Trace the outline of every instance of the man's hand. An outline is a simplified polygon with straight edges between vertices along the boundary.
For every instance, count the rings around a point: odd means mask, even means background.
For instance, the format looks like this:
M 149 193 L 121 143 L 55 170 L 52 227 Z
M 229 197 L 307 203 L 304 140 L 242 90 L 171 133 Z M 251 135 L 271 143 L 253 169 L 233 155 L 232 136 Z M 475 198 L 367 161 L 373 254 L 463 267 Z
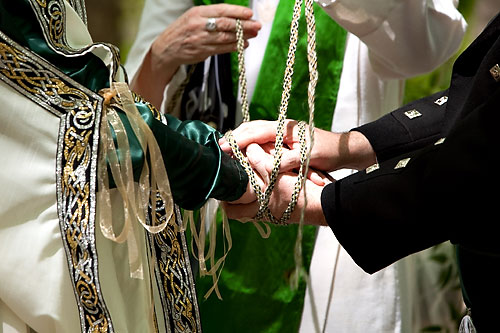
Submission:
M 310 168 L 325 172 L 329 172 L 344 168 L 357 169 L 363 169 L 376 162 L 375 154 L 369 142 L 360 132 L 354 131 L 343 133 L 335 133 L 319 129 L 315 129 L 314 134 L 314 144 L 311 153 L 310 164 Z M 274 145 L 276 135 L 277 121 L 271 121 L 257 120 L 241 124 L 238 128 L 233 131 L 233 136 L 241 150 L 245 149 L 249 145 L 253 143 L 261 145 Z M 297 121 L 291 120 L 286 120 L 284 131 L 284 144 L 287 149 L 284 149 L 280 168 L 281 172 L 285 172 L 297 169 L 300 165 L 300 145 L 299 141 Z M 231 148 L 224 138 L 219 141 L 223 151 L 231 155 Z M 309 138 L 309 133 L 306 133 L 306 138 Z

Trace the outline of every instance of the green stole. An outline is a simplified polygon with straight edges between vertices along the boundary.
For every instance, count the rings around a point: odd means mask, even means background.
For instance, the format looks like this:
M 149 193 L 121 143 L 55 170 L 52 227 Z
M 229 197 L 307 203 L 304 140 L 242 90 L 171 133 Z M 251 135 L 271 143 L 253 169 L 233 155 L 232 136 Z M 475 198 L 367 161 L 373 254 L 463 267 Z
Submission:
M 271 226 L 271 236 L 267 239 L 263 239 L 252 224 L 231 221 L 231 235 L 233 239 L 233 246 L 227 257 L 219 283 L 222 301 L 213 295 L 206 300 L 202 297 L 212 285 L 211 279 L 198 279 L 197 284 L 202 325 L 205 332 L 298 332 L 304 303 L 306 284 L 302 279 L 297 290 L 291 289 L 289 278 L 295 267 L 294 250 L 298 230 L 298 226 Z M 294 0 L 284 0 L 279 2 L 266 50 L 250 106 L 251 119 L 261 119 L 276 120 L 281 100 L 283 75 L 285 70 L 289 41 L 289 31 L 293 12 Z M 320 128 L 330 131 L 338 90 L 344 55 L 346 32 L 319 7 L 315 4 L 315 12 L 317 31 L 316 39 L 317 43 L 319 82 L 316 89 L 316 101 L 315 124 Z M 299 35 L 291 94 L 289 103 L 288 118 L 307 121 L 309 117 L 307 101 L 307 84 L 309 80 L 307 56 L 306 24 L 303 7 L 300 22 Z M 317 228 L 305 225 L 303 239 L 303 262 L 307 271 L 310 265 Z M 194 0 L 195 5 L 204 5 L 223 2 L 248 6 L 248 0 Z M 238 78 L 237 61 L 237 54 L 233 53 L 232 64 L 234 86 L 237 87 Z

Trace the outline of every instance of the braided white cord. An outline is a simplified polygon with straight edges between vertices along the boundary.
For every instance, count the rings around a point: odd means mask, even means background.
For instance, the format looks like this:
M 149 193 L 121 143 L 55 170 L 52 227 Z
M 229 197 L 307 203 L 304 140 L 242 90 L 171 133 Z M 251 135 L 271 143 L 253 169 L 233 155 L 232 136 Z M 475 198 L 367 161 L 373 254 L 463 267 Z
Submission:
M 282 222 L 285 222 L 289 219 L 298 200 L 298 196 L 302 188 L 306 186 L 305 176 L 308 172 L 311 152 L 314 142 L 314 124 L 315 102 L 315 91 L 318 79 L 316 45 L 316 28 L 313 5 L 313 0 L 305 0 L 305 12 L 307 27 L 307 52 L 309 71 L 308 96 L 309 118 L 309 147 L 306 153 L 305 126 L 304 122 L 299 123 L 299 134 L 301 151 L 300 152 L 300 163 L 299 174 L 295 185 L 295 189 L 292 195 L 292 200 L 289 205 L 282 218 Z M 307 198 L 304 194 L 304 205 L 301 211 L 300 220 L 300 226 L 296 244 L 296 255 L 302 253 L 301 249 L 302 239 L 302 227 L 304 220 L 304 214 L 307 203 Z M 301 267 L 302 258 L 300 254 L 296 259 L 297 267 Z M 303 131 L 304 138 L 301 138 L 301 131 Z
M 311 153 L 314 143 L 314 136 L 315 92 L 318 79 L 316 44 L 316 28 L 313 4 L 313 0 L 305 0 L 305 12 L 307 27 L 307 54 L 309 70 L 308 98 L 309 116 L 309 145 L 308 150 L 305 137 L 306 127 L 304 122 L 299 122 L 300 164 L 299 172 L 290 203 L 280 219 L 276 219 L 272 214 L 268 206 L 271 194 L 276 182 L 282 155 L 284 124 L 286 118 L 292 82 L 293 69 L 298 38 L 298 29 L 302 0 L 295 0 L 294 13 L 291 26 L 290 43 L 286 68 L 276 136 L 274 162 L 273 168 L 270 178 L 270 184 L 263 194 L 255 179 L 255 172 L 239 149 L 230 132 L 226 136 L 234 152 L 244 167 L 249 176 L 251 184 L 254 189 L 260 207 L 255 219 L 264 220 L 277 224 L 286 224 L 295 208 L 302 187 L 306 188 L 305 176 L 308 172 Z M 302 247 L 304 215 L 307 204 L 307 197 L 304 192 L 304 204 L 301 211 L 299 226 L 295 247 L 294 256 L 296 265 L 294 273 L 290 280 L 291 285 L 297 288 L 301 276 L 305 276 L 308 284 L 310 283 L 307 272 L 303 269 L 302 256 Z M 240 83 L 242 93 L 246 93 L 246 80 L 244 68 L 243 50 L 243 45 L 238 47 L 239 55 Z M 244 121 L 250 120 L 246 95 L 242 95 L 242 108 Z M 319 327 L 316 307 L 313 300 L 312 310 L 317 329 Z
M 297 47 L 300 15 L 301 15 L 302 0 L 296 0 L 295 2 L 290 32 L 290 43 L 288 53 L 286 66 L 283 83 L 283 90 L 278 119 L 278 123 L 276 133 L 275 147 L 273 167 L 270 176 L 270 180 L 263 197 L 263 201 L 261 204 L 258 212 L 256 218 L 265 217 L 272 222 L 276 223 L 275 219 L 268 208 L 270 197 L 276 183 L 279 172 L 280 163 L 281 163 L 284 134 L 284 126 L 287 116 L 288 104 L 290 97 L 290 93 L 292 85 L 292 79 L 294 71 L 295 55 Z M 277 224 L 283 224 L 282 221 L 278 221 Z
M 242 25 L 241 20 L 237 19 L 236 22 L 236 32 L 237 42 L 238 58 L 239 80 L 240 92 L 242 108 L 243 118 L 242 122 L 246 122 L 250 120 L 249 109 L 248 95 L 247 88 L 247 82 L 246 75 L 244 53 L 244 46 L 243 29 Z
M 276 134 L 274 160 L 269 183 L 264 193 L 256 181 L 256 175 L 245 156 L 240 151 L 230 131 L 226 132 L 226 137 L 234 153 L 248 174 L 250 182 L 259 203 L 259 209 L 255 220 L 265 220 L 277 224 L 286 224 L 290 217 L 297 203 L 300 192 L 305 183 L 304 178 L 308 168 L 310 152 L 312 147 L 312 140 L 314 124 L 314 97 L 317 78 L 317 70 L 315 47 L 315 32 L 314 13 L 312 7 L 312 0 L 306 0 L 306 14 L 308 37 L 308 57 L 310 77 L 308 88 L 308 94 L 310 137 L 311 143 L 308 150 L 305 137 L 306 127 L 304 122 L 299 122 L 300 164 L 299 174 L 288 206 L 279 220 L 275 218 L 268 207 L 271 195 L 277 180 L 283 151 L 284 129 L 292 83 L 298 38 L 299 21 L 301 13 L 302 0 L 296 0 L 294 8 L 290 31 L 290 41 L 283 83 L 283 90 L 278 119 Z M 243 31 L 241 23 L 238 19 L 236 25 L 237 29 L 238 65 L 240 73 L 239 79 L 243 118 L 244 122 L 249 120 L 249 110 L 245 69 L 244 64 L 244 50 Z
M 311 153 L 314 143 L 314 127 L 315 99 L 315 90 L 319 75 L 317 68 L 316 39 L 316 29 L 313 5 L 313 0 L 305 0 L 305 11 L 307 27 L 307 52 L 309 68 L 308 102 L 309 112 L 309 147 L 305 161 L 305 174 L 309 173 L 308 172 Z M 306 206 L 307 208 L 307 197 L 305 194 L 306 183 L 304 181 L 304 204 L 301 211 L 298 233 L 295 246 L 295 256 L 296 268 L 293 283 L 297 286 L 299 281 L 298 276 L 307 273 L 298 271 L 303 267 L 302 262 L 302 245 L 304 217 Z M 315 307 L 313 302 L 313 316 L 317 319 L 317 315 Z

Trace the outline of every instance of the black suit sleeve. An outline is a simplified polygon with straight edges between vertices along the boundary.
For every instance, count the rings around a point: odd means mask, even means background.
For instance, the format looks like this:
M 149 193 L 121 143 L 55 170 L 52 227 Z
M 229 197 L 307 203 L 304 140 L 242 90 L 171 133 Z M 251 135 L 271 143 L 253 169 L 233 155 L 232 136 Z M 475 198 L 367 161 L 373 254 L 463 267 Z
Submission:
M 322 194 L 322 204 L 325 217 L 340 243 L 363 269 L 372 273 L 410 254 L 447 240 L 489 252 L 500 252 L 498 238 L 500 226 L 491 216 L 496 216 L 497 198 L 495 194 L 500 187 L 498 141 L 497 128 L 500 118 L 497 105 L 500 98 L 500 88 L 456 123 L 444 142 L 427 146 L 381 162 L 379 169 L 362 171 L 325 187 Z
M 386 115 L 375 121 L 354 129 L 362 133 L 370 142 L 376 153 L 378 161 L 384 161 L 390 158 L 425 146 L 436 141 L 442 136 L 441 132 L 445 119 L 448 91 L 443 91 L 408 104 Z

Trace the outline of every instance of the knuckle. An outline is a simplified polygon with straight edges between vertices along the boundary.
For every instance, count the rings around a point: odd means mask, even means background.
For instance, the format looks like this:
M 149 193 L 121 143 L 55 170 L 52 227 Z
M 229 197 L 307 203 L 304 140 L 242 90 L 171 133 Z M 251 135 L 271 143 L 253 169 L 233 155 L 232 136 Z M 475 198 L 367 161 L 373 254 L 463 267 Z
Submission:
M 195 7 L 191 7 L 186 13 L 193 16 L 198 16 L 204 11 L 206 6 L 193 6 Z
M 189 18 L 188 18 L 186 23 L 185 26 L 186 30 L 189 31 L 193 32 L 199 29 L 199 25 L 196 19 L 192 17 L 191 17 Z
M 217 40 L 221 43 L 226 44 L 232 42 L 232 38 L 230 34 L 229 33 L 221 32 L 220 32 L 218 37 Z
M 233 26 L 232 21 L 234 20 L 227 18 L 224 17 L 219 19 L 220 21 L 220 25 L 219 25 L 221 30 L 225 31 L 229 31 L 233 30 Z

